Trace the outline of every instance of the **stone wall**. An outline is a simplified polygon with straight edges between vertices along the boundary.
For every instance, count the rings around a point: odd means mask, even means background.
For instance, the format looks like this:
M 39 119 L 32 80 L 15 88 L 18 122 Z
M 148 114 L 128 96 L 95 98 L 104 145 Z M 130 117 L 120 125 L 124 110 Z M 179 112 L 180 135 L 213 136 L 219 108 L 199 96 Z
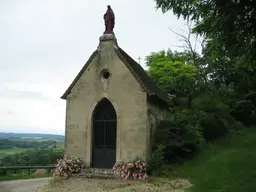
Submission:
M 167 108 L 163 106 L 158 105 L 158 103 L 153 101 L 152 99 L 148 98 L 147 103 L 147 113 L 148 117 L 147 120 L 148 132 L 148 136 L 146 137 L 150 138 L 147 140 L 148 150 L 148 154 L 149 158 L 151 156 L 151 152 L 152 146 L 153 146 L 155 141 L 154 136 L 157 130 L 157 127 L 160 122 L 160 121 L 164 119 L 167 113 Z

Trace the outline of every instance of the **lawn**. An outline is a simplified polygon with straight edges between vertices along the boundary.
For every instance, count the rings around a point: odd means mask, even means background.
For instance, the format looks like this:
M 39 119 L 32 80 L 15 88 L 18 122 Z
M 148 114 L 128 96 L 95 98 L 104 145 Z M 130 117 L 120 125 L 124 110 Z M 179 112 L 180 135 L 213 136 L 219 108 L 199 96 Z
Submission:
M 247 130 L 242 134 L 232 134 L 225 139 L 216 142 L 208 145 L 200 155 L 193 160 L 181 166 L 176 167 L 171 169 L 170 173 L 170 177 L 185 177 L 195 186 L 187 191 L 191 192 L 251 192 L 256 191 L 256 152 L 255 148 L 256 144 L 256 129 L 250 129 L 252 130 Z

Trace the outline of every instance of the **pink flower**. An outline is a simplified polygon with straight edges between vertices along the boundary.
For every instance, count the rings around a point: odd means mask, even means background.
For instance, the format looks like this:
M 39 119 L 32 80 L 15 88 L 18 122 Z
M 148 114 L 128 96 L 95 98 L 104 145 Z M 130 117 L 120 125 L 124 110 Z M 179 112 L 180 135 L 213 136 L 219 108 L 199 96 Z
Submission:
M 131 168 L 135 166 L 131 163 L 130 162 L 127 166 L 127 168 Z
M 144 180 L 148 178 L 148 175 L 146 173 L 144 174 L 142 179 Z

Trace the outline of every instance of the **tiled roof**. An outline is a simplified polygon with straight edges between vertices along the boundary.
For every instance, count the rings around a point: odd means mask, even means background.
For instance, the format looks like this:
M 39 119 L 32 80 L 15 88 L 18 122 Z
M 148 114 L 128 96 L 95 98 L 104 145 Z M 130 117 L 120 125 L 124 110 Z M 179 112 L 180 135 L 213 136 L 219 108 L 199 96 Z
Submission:
M 157 86 L 150 78 L 143 68 L 122 49 L 119 47 L 120 48 L 116 49 L 116 52 L 120 59 L 124 62 L 128 69 L 129 69 L 136 79 L 141 86 L 144 91 L 150 96 L 155 96 L 164 101 L 167 102 L 169 101 L 167 93 L 164 92 L 159 88 Z

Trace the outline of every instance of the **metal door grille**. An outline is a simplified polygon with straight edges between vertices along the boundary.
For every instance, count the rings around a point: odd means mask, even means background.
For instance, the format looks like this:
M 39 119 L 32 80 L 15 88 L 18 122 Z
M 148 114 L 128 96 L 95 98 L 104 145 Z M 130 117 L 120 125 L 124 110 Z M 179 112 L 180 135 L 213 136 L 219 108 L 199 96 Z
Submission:
M 99 102 L 95 109 L 93 119 L 93 161 L 92 163 L 93 167 L 104 168 L 112 168 L 115 162 L 116 156 L 116 127 L 117 123 L 116 118 L 116 114 L 115 110 L 113 106 L 107 99 L 103 99 L 103 100 Z

